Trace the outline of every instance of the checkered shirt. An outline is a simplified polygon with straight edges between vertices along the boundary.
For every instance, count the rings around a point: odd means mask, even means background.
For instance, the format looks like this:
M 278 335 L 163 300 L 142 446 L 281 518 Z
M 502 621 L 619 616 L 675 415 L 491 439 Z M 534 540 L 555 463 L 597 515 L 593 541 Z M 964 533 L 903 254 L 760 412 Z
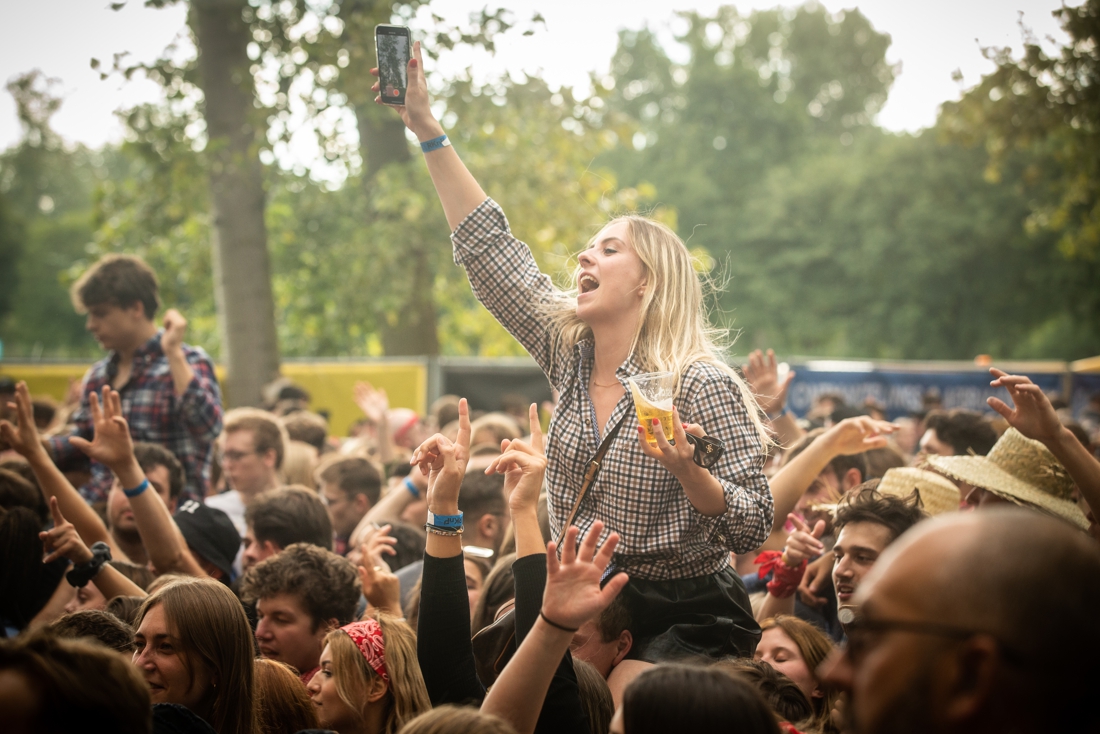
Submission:
M 609 430 L 626 414 L 625 425 L 609 447 L 595 484 L 589 489 L 574 522 L 584 533 L 598 518 L 622 537 L 613 564 L 640 578 L 656 580 L 687 578 L 715 573 L 729 565 L 729 553 L 755 550 L 766 538 L 772 525 L 773 503 L 763 470 L 764 452 L 739 391 L 730 376 L 715 366 L 697 361 L 683 374 L 677 406 L 684 421 L 701 424 L 708 433 L 724 442 L 727 451 L 712 471 L 723 486 L 727 510 L 723 515 L 708 518 L 693 507 L 678 480 L 656 460 L 645 455 L 639 446 L 633 402 L 628 391 L 616 406 L 604 430 Z M 488 198 L 458 226 L 452 235 L 456 262 L 465 268 L 475 296 L 528 351 L 561 394 L 547 437 L 548 468 L 546 478 L 551 525 L 555 538 L 566 521 L 582 485 L 587 462 L 596 454 L 603 437 L 587 390 L 594 361 L 594 344 L 589 338 L 570 348 L 557 341 L 541 307 L 558 296 L 549 277 L 540 272 L 528 246 L 512 236 L 504 212 Z M 626 388 L 626 378 L 644 371 L 633 355 L 617 369 L 616 375 Z
M 181 462 L 187 479 L 180 502 L 190 499 L 202 500 L 209 484 L 214 442 L 222 428 L 222 407 L 220 391 L 211 360 L 201 348 L 183 346 L 183 354 L 195 374 L 182 396 L 177 396 L 167 358 L 161 348 L 162 329 L 135 352 L 131 376 L 120 392 L 122 411 L 134 440 L 160 444 L 172 452 Z M 100 394 L 104 386 L 111 384 L 118 372 L 119 354 L 114 352 L 94 365 L 84 377 L 81 404 L 72 417 L 75 427 L 72 434 L 92 441 L 94 434 L 89 397 L 92 392 Z M 105 465 L 91 461 L 91 480 L 79 489 L 89 503 L 105 500 L 114 477 Z M 68 435 L 49 439 L 55 461 L 61 469 L 84 460 L 84 455 L 70 443 Z

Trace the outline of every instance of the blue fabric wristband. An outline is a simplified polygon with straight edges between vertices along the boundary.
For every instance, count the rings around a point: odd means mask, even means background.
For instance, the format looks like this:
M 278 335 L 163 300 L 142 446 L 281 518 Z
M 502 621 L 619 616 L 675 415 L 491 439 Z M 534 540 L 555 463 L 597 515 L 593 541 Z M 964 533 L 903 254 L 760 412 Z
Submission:
M 420 491 L 411 480 L 407 475 L 402 483 L 414 498 L 419 499 L 420 495 Z
M 429 510 L 427 517 L 427 525 L 440 529 L 453 530 L 463 527 L 463 513 L 460 512 L 456 515 L 436 515 Z
M 149 480 L 146 478 L 136 487 L 132 489 L 123 489 L 124 495 L 128 498 L 133 498 L 143 493 L 149 486 Z
M 445 134 L 436 138 L 420 143 L 421 148 L 423 153 L 427 153 L 445 147 L 450 146 L 450 142 Z

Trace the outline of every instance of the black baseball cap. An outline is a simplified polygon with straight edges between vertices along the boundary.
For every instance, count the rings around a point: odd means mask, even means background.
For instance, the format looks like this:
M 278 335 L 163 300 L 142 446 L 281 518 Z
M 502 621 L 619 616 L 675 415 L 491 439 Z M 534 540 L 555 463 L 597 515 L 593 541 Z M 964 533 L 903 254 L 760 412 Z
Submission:
M 226 582 L 231 578 L 233 563 L 241 543 L 240 535 L 226 513 L 193 500 L 187 500 L 177 509 L 174 518 L 192 552 L 198 555 L 223 571 Z

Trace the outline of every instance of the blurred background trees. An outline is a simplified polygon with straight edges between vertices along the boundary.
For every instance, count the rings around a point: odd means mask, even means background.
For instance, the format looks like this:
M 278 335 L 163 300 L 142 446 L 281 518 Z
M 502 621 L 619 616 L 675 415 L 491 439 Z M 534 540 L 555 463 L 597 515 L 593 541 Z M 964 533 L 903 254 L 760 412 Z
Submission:
M 857 11 L 830 14 L 816 4 L 743 14 L 728 6 L 710 17 L 688 12 L 678 49 L 663 48 L 649 29 L 624 31 L 609 69 L 593 73 L 594 93 L 584 100 L 532 77 L 474 85 L 467 76 L 430 79 L 444 126 L 469 167 L 510 216 L 516 234 L 531 244 L 543 268 L 556 273 L 610 215 L 631 209 L 651 212 L 674 226 L 713 269 L 715 318 L 741 333 L 735 352 L 768 345 L 789 354 L 902 358 L 1041 357 L 1072 359 L 1100 353 L 1100 280 L 1096 190 L 1098 97 L 1097 0 L 1061 13 L 1072 42 L 1051 56 L 1032 41 L 1020 59 L 991 48 L 997 70 L 943 111 L 936 126 L 917 135 L 888 133 L 874 123 L 897 72 L 885 59 L 890 40 Z M 279 352 L 285 355 L 519 354 L 521 350 L 474 301 L 462 273 L 452 262 L 447 228 L 419 154 L 390 110 L 378 108 L 370 92 L 374 23 L 406 21 L 429 4 L 347 0 L 330 4 L 263 1 L 244 8 L 256 132 L 253 153 L 262 164 L 263 208 Z M 57 107 L 46 80 L 32 73 L 11 83 L 26 130 L 22 143 L 0 155 L 0 331 L 8 356 L 87 356 L 97 351 L 68 302 L 66 286 L 91 260 L 108 251 L 138 252 L 159 271 L 166 303 L 182 308 L 192 321 L 191 340 L 224 357 L 213 285 L 213 219 L 208 186 L 218 147 L 211 145 L 197 63 L 170 48 L 157 64 L 104 73 L 146 73 L 164 85 L 166 101 L 126 112 L 127 142 L 95 152 L 63 144 L 49 131 L 49 114 Z M 488 8 L 460 29 L 437 20 L 423 42 L 432 52 L 465 43 L 489 49 L 502 33 L 538 33 L 538 22 Z M 278 163 L 295 135 L 317 135 L 318 164 L 285 168 Z

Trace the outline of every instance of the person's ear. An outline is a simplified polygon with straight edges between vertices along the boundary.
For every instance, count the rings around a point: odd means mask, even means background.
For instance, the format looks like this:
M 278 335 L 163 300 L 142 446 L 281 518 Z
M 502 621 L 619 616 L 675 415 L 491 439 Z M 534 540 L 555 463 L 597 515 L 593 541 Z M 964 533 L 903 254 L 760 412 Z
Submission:
M 632 633 L 628 630 L 623 630 L 620 634 L 617 643 L 616 655 L 612 662 L 612 667 L 617 666 L 626 656 L 632 648 L 633 642 Z
M 370 510 L 372 506 L 368 497 L 362 493 L 357 493 L 353 495 L 353 501 L 357 514 L 364 515 Z
M 851 468 L 845 472 L 841 482 L 841 487 L 842 493 L 846 493 L 849 490 L 857 486 L 863 482 L 862 474 L 859 469 Z
M 327 635 L 340 627 L 340 621 L 336 618 L 331 618 L 319 624 L 318 623 L 316 635 L 318 642 L 322 642 Z
M 494 515 L 487 513 L 479 518 L 477 522 L 477 528 L 480 535 L 485 538 L 495 539 L 500 528 L 500 520 Z
M 267 467 L 271 469 L 276 469 L 277 453 L 275 449 L 272 448 L 265 451 L 262 455 L 262 460 Z
M 999 649 L 999 643 L 990 635 L 975 635 L 961 645 L 942 667 L 941 675 L 946 684 L 946 699 L 944 709 L 944 719 L 953 722 L 973 721 L 990 707 L 991 692 L 995 689 L 998 664 L 1002 654 Z
M 282 551 L 284 549 L 272 540 L 264 540 L 261 544 L 265 558 L 275 555 Z
M 379 676 L 373 674 L 370 691 L 369 690 L 367 697 L 368 702 L 375 703 L 384 698 L 389 689 L 389 684 Z

